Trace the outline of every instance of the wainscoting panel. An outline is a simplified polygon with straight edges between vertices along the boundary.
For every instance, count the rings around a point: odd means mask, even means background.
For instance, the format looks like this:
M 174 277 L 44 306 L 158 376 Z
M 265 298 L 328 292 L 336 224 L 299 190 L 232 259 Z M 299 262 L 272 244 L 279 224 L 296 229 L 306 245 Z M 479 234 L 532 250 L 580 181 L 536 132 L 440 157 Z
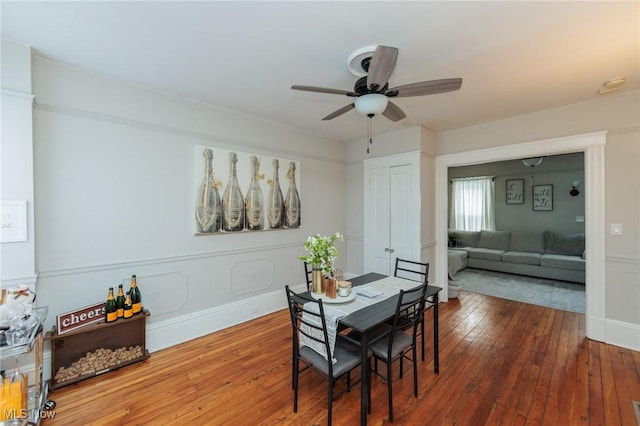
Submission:
M 270 288 L 273 283 L 274 267 L 272 259 L 265 257 L 260 258 L 237 261 L 230 264 L 229 269 L 229 290 L 231 294 L 238 295 L 242 295 L 252 293 Z
M 144 308 L 148 309 L 152 315 L 160 315 L 179 311 L 187 304 L 188 286 L 188 277 L 183 273 L 177 271 L 173 272 L 141 275 L 137 275 L 137 283 L 143 297 L 143 304 Z M 130 277 L 123 280 L 125 291 L 129 290 L 130 284 Z

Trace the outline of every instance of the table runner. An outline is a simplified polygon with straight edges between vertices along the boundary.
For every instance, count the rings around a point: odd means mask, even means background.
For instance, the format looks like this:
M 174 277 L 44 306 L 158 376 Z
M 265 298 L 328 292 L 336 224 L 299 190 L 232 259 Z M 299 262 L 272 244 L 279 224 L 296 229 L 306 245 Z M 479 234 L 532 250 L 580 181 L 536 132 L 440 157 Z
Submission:
M 340 319 L 354 312 L 398 294 L 402 290 L 406 290 L 414 288 L 421 284 L 417 282 L 397 277 L 387 277 L 359 286 L 355 286 L 352 290 L 356 292 L 356 298 L 350 302 L 339 304 L 335 304 L 323 303 L 324 310 L 330 349 L 331 353 L 334 353 L 338 323 Z M 327 356 L 325 346 L 309 338 L 303 334 L 300 334 L 300 347 L 306 346 L 321 354 L 326 360 Z M 307 333 L 322 339 L 321 332 L 304 324 L 300 327 Z M 320 317 L 309 315 L 303 318 L 321 327 Z M 306 303 L 304 309 L 318 313 L 318 305 L 314 303 Z M 335 363 L 336 359 L 331 360 Z

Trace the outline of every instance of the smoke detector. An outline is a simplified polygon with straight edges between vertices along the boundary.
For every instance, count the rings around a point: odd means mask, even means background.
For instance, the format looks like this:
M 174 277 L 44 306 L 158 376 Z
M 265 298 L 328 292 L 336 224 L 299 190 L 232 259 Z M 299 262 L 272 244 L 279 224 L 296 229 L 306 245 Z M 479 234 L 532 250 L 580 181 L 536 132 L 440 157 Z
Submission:
M 620 86 L 625 82 L 625 77 L 620 77 L 613 79 L 603 83 L 601 87 L 597 92 L 599 95 L 603 95 L 609 93 L 617 91 Z

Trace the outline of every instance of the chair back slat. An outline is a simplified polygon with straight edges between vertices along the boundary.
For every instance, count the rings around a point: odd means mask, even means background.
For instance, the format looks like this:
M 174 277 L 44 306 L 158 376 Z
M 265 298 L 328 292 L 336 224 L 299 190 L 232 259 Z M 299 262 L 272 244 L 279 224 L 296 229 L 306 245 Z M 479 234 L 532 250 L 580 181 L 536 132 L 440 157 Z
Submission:
M 394 276 L 422 283 L 428 283 L 429 263 L 418 262 L 404 259 L 396 258 L 394 272 Z
M 307 287 L 307 291 L 311 290 L 312 279 L 313 269 L 305 260 L 303 263 L 304 264 L 305 276 Z
M 426 283 L 409 290 L 401 290 L 399 296 L 393 321 L 391 335 L 391 340 L 395 335 L 395 333 L 411 329 L 414 341 L 416 337 L 419 325 L 422 321 L 424 317 L 425 303 L 425 297 L 427 285 Z

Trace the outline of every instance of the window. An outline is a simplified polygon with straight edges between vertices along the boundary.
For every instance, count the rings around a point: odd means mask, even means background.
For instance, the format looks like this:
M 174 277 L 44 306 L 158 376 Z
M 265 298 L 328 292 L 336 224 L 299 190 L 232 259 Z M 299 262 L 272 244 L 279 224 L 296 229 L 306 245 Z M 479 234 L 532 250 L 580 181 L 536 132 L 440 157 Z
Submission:
M 452 179 L 449 227 L 453 229 L 474 231 L 485 230 L 495 230 L 494 199 L 494 177 L 477 177 L 456 179 Z

